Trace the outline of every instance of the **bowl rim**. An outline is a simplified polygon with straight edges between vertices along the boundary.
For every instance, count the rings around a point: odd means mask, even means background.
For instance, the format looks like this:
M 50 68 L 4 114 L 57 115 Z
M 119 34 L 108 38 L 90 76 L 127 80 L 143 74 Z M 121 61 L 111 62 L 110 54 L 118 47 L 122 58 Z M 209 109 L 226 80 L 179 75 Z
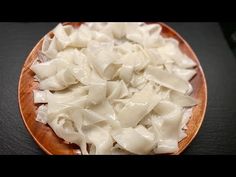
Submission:
M 21 117 L 24 123 L 24 124 L 31 136 L 32 138 L 33 136 L 34 141 L 39 145 L 41 149 L 49 155 L 53 155 L 50 151 L 46 149 L 47 148 L 43 146 L 40 142 L 41 141 L 38 141 L 31 131 L 28 124 L 27 124 L 25 119 L 24 116 L 22 107 L 20 99 L 20 92 L 22 80 L 24 69 L 27 63 L 27 62 L 33 53 L 36 47 L 37 48 L 40 44 L 42 42 L 43 42 L 45 36 L 50 33 L 52 32 L 52 30 L 49 32 L 41 38 L 33 48 L 29 54 L 28 55 L 23 64 L 20 74 L 18 85 L 18 90 L 17 94 L 18 100 L 18 106 L 20 111 Z
M 202 126 L 203 121 L 205 117 L 207 107 L 208 99 L 208 94 L 206 78 L 199 60 L 197 56 L 194 51 L 186 40 L 177 32 L 171 27 L 168 25 L 162 22 L 150 22 L 154 24 L 159 24 L 164 27 L 173 32 L 179 39 L 183 41 L 184 44 L 193 55 L 197 62 L 197 67 L 199 68 L 199 72 L 202 74 L 203 84 L 203 90 L 205 93 L 203 110 L 200 121 L 194 133 L 189 140 L 185 145 L 184 148 L 180 149 L 177 152 L 169 154 L 172 155 L 178 155 L 182 153 L 186 149 L 196 136 Z M 27 129 L 31 136 L 34 140 L 40 147 L 41 149 L 49 155 L 53 155 L 53 153 L 49 151 L 46 147 L 43 146 L 40 141 L 37 140 L 30 129 L 28 124 L 27 124 L 23 114 L 22 107 L 20 99 L 20 92 L 23 74 L 25 67 L 27 64 L 27 62 L 31 56 L 34 52 L 35 49 L 42 43 L 44 39 L 47 35 L 52 33 L 53 29 L 47 33 L 38 41 L 36 45 L 34 45 L 32 49 L 26 58 L 21 68 L 20 76 L 19 78 L 17 92 L 18 103 L 18 107 L 20 111 L 21 117 L 24 123 L 24 125 Z M 64 22 L 63 25 L 68 25 L 75 22 Z

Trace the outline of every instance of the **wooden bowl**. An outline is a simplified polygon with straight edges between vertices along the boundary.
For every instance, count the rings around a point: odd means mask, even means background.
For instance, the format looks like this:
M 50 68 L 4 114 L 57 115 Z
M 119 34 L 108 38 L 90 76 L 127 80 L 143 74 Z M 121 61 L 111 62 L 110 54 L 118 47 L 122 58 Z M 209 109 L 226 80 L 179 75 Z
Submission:
M 36 110 L 38 106 L 33 103 L 33 94 L 32 90 L 37 88 L 37 83 L 33 80 L 34 73 L 30 69 L 30 67 L 36 58 L 38 51 L 42 48 L 43 37 L 36 45 L 30 53 L 25 62 L 22 69 L 20 76 L 18 88 L 18 99 L 20 111 L 25 125 L 28 130 L 38 145 L 48 154 L 81 154 L 78 146 L 71 144 L 66 144 L 63 140 L 56 136 L 52 129 L 47 125 L 40 123 L 35 120 L 36 114 Z M 207 101 L 207 89 L 205 77 L 202 68 L 198 59 L 196 55 L 191 48 L 187 42 L 174 30 L 165 24 L 163 23 L 159 23 L 162 27 L 162 35 L 166 37 L 172 37 L 179 41 L 181 50 L 187 55 L 194 60 L 197 64 L 197 69 L 196 67 L 197 74 L 191 82 L 193 86 L 193 96 L 201 101 L 196 107 L 194 107 L 192 116 L 188 124 L 188 128 L 186 132 L 188 136 L 179 143 L 179 151 L 172 155 L 177 155 L 181 153 L 190 143 L 196 135 L 203 121 L 206 109 Z M 68 23 L 63 24 L 69 24 L 75 27 L 79 27 L 81 23 L 75 22 Z M 53 34 L 50 31 L 49 34 Z

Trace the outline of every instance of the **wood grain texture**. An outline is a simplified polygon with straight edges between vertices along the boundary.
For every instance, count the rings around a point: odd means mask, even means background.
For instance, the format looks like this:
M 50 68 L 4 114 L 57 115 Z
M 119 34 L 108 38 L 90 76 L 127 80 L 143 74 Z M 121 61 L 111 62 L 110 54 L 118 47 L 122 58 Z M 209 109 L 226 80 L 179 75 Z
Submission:
M 37 143 L 46 153 L 51 154 L 79 154 L 80 152 L 78 146 L 70 144 L 65 144 L 63 140 L 57 137 L 50 127 L 35 121 L 37 105 L 34 105 L 33 100 L 33 94 L 32 90 L 37 88 L 37 83 L 33 81 L 33 76 L 34 74 L 29 68 L 35 60 L 37 56 L 38 52 L 41 48 L 43 39 L 41 39 L 28 56 L 22 69 L 19 81 L 18 94 L 18 98 L 20 111 L 24 122 L 28 130 L 34 139 Z M 207 101 L 207 91 L 205 78 L 200 64 L 195 54 L 191 48 L 183 38 L 176 32 L 173 29 L 162 23 L 160 23 L 163 28 L 162 34 L 166 37 L 172 37 L 176 39 L 180 42 L 180 46 L 181 50 L 185 53 L 197 63 L 197 74 L 191 82 L 194 89 L 193 96 L 201 101 L 193 110 L 193 115 L 190 120 L 188 124 L 187 137 L 179 143 L 179 151 L 174 154 L 179 154 L 186 148 L 196 135 L 202 123 L 205 113 Z M 80 26 L 80 23 L 69 23 L 76 27 Z
M 33 104 L 33 99 L 32 90 L 37 88 L 37 84 L 33 80 L 33 72 L 29 68 L 32 64 L 35 59 L 36 59 L 38 50 L 41 49 L 42 38 L 32 51 L 28 57 L 23 67 L 19 82 L 19 88 L 18 92 L 20 109 L 24 122 L 27 128 L 35 140 L 43 150 L 49 154 L 75 154 L 79 152 L 78 147 L 74 145 L 70 145 L 66 144 L 59 138 L 55 135 L 51 128 L 35 121 L 35 111 L 37 106 Z M 194 91 L 194 97 L 198 98 L 202 101 L 198 106 L 194 108 L 192 117 L 188 125 L 189 128 L 186 133 L 189 136 L 179 143 L 180 150 L 175 154 L 178 154 L 183 151 L 192 140 L 195 136 L 197 132 L 200 127 L 205 114 L 207 95 L 206 84 L 202 70 L 200 65 L 196 56 L 192 50 L 188 45 L 175 31 L 164 24 L 160 24 L 163 26 L 163 32 L 164 36 L 169 37 L 174 37 L 180 42 L 180 46 L 183 52 L 184 52 L 190 57 L 194 59 L 198 64 L 197 72 L 197 76 L 192 80 Z M 78 26 L 80 23 L 73 23 L 73 25 Z

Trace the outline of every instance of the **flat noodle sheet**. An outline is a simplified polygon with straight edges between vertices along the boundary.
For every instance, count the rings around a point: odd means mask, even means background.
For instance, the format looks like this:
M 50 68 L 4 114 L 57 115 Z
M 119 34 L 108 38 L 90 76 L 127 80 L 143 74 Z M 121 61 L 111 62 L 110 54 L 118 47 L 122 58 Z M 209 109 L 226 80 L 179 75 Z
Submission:
M 194 106 L 198 104 L 198 101 L 192 97 L 181 93 L 175 91 L 171 91 L 170 94 L 170 100 L 174 103 L 180 105 L 178 106 L 186 107 L 190 107 Z
M 181 123 L 182 117 L 182 113 L 181 109 L 177 106 L 176 107 L 171 113 L 162 116 L 154 117 L 152 119 L 152 126 L 155 133 L 157 144 L 157 148 L 154 149 L 154 152 L 158 154 L 161 153 L 172 153 L 177 151 L 178 150 L 178 146 L 179 134 Z
M 120 146 L 125 150 L 135 154 L 145 154 L 149 153 L 152 149 L 154 145 L 154 135 L 150 132 L 144 127 L 143 126 L 139 126 L 135 128 L 124 128 L 113 131 L 112 134 L 113 137 Z
M 154 92 L 152 88 L 150 86 L 146 86 L 141 92 L 137 92 L 137 93 L 133 95 L 129 101 L 124 107 L 118 114 L 118 118 L 120 122 L 123 127 L 135 127 L 138 123 L 138 122 L 142 120 L 143 117 L 147 114 L 153 109 L 160 99 Z
M 103 129 L 98 126 L 92 125 L 88 125 L 90 126 L 83 127 L 83 131 L 89 143 L 91 143 L 95 146 L 96 150 L 95 149 L 95 154 L 109 154 L 111 153 L 111 149 L 113 145 L 113 142 L 110 133 L 104 129 Z
M 154 81 L 161 85 L 171 89 L 174 90 L 178 91 L 182 93 L 186 93 L 189 89 L 188 82 L 184 80 L 173 74 L 171 74 L 156 67 L 150 66 L 148 66 L 145 72 L 146 72 L 146 77 L 149 81 L 150 80 Z

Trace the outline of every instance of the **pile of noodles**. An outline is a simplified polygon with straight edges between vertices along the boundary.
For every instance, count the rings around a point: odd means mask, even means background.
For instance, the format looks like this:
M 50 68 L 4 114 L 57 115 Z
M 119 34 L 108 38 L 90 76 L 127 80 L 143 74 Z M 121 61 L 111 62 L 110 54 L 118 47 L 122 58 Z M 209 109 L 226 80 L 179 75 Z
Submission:
M 85 23 L 77 28 L 60 24 L 53 30 L 54 37 L 45 36 L 41 52 L 37 59 L 30 68 L 35 74 L 35 80 L 40 83 L 38 90 L 34 90 L 34 103 L 43 103 L 38 107 L 36 120 L 50 126 L 57 135 L 68 143 L 75 143 L 80 147 L 82 154 L 150 154 L 173 153 L 178 151 L 178 142 L 186 137 L 187 123 L 192 113 L 192 108 L 198 102 L 190 96 L 193 90 L 190 81 L 196 73 L 195 69 L 196 63 L 180 51 L 178 41 L 172 38 L 164 38 L 160 33 L 162 29 L 159 24 L 132 23 Z

